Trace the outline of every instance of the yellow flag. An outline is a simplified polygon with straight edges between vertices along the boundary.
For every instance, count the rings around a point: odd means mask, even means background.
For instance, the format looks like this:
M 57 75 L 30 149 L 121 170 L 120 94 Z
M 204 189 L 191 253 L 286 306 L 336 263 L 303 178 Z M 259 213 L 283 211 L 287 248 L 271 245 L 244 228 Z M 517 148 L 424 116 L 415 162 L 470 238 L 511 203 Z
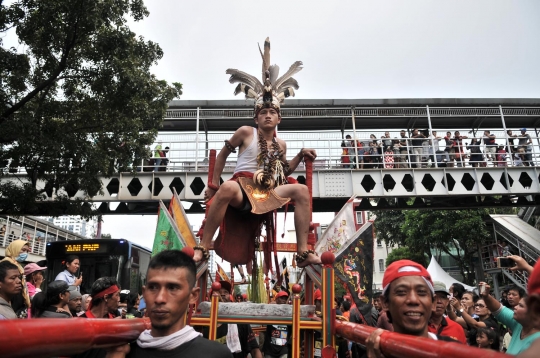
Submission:
M 192 247 L 196 246 L 195 234 L 193 233 L 192 228 L 187 217 L 177 193 L 174 188 L 172 198 L 169 206 L 169 210 L 179 230 L 187 245 L 187 246 Z

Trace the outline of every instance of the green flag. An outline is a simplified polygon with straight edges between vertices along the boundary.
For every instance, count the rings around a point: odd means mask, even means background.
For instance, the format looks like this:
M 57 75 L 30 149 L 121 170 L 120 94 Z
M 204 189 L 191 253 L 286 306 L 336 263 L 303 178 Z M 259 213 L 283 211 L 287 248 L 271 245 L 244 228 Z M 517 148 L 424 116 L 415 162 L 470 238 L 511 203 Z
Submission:
M 162 201 L 160 201 L 160 208 L 152 252 L 152 257 L 162 251 L 175 249 L 180 250 L 187 245 L 181 235 L 179 229 Z

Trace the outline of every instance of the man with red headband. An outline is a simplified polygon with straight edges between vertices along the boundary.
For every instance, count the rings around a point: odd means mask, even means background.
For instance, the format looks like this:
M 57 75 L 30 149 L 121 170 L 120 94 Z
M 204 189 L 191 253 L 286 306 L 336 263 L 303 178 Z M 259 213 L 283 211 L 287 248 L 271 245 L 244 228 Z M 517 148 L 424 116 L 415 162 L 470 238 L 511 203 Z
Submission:
M 211 245 L 216 230 L 220 227 L 220 234 L 214 247 L 219 256 L 234 264 L 246 264 L 253 256 L 255 232 L 260 231 L 260 222 L 266 220 L 262 215 L 281 207 L 291 200 L 295 203 L 294 218 L 297 240 L 297 262 L 300 267 L 321 263 L 313 250 L 309 250 L 307 242 L 310 222 L 310 197 L 307 186 L 300 184 L 289 184 L 287 176 L 293 172 L 304 158 L 316 159 L 316 150 L 302 148 L 291 160 L 287 160 L 287 146 L 285 141 L 276 137 L 276 129 L 281 120 L 280 105 L 284 98 L 294 95 L 294 89 L 298 89 L 298 83 L 291 77 L 302 69 L 302 62 L 298 61 L 294 63 L 284 76 L 278 78 L 279 66 L 270 66 L 270 43 L 267 37 L 264 46 L 262 83 L 255 77 L 234 69 L 227 70 L 231 83 L 240 83 L 234 94 L 242 93 L 255 101 L 254 118 L 255 126 L 241 126 L 225 144 L 217 157 L 212 180 L 205 192 L 205 198 L 210 206 L 204 227 L 201 244 L 195 247 L 195 262 L 209 258 L 207 250 Z M 238 157 L 233 179 L 220 185 L 220 178 L 229 155 L 236 152 L 238 147 Z M 256 217 L 247 217 L 251 213 Z M 267 222 L 267 226 L 273 225 Z
M 393 325 L 394 331 L 398 333 L 428 338 L 455 342 L 455 340 L 429 332 L 428 323 L 432 313 L 436 306 L 434 286 L 429 272 L 420 264 L 409 260 L 399 260 L 388 266 L 383 277 L 383 289 L 381 297 L 381 304 L 387 312 L 389 320 Z M 380 335 L 387 331 L 378 328 L 368 338 L 366 342 L 368 357 L 383 357 L 380 348 Z
M 95 281 L 92 286 L 91 293 L 92 300 L 91 301 L 86 312 L 79 317 L 88 318 L 115 318 L 120 300 L 120 289 L 114 277 L 102 277 Z

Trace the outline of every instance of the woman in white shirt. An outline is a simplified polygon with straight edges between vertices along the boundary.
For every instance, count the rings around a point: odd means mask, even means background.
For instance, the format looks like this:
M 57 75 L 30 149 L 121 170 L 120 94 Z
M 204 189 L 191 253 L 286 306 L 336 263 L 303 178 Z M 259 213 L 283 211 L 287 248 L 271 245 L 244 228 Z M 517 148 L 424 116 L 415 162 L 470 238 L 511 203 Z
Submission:
M 74 255 L 68 255 L 62 263 L 65 269 L 56 276 L 55 280 L 60 280 L 64 281 L 69 285 L 73 286 L 77 286 L 77 290 L 80 291 L 80 286 L 82 282 L 82 271 L 77 279 L 76 275 L 80 267 L 80 261 L 78 256 Z

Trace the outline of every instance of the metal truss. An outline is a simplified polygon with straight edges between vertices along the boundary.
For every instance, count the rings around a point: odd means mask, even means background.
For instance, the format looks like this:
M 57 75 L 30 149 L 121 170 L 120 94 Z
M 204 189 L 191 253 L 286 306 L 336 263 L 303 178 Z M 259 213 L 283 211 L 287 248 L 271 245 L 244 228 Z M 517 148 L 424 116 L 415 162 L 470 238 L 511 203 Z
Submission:
M 357 210 L 420 209 L 458 209 L 463 208 L 517 206 L 523 207 L 540 205 L 540 183 L 539 170 L 535 167 L 477 168 L 385 169 L 350 170 L 346 169 L 313 171 L 313 211 L 318 212 L 338 211 L 347 199 L 353 195 L 363 199 Z M 59 192 L 48 192 L 48 200 L 53 200 L 57 194 L 65 194 L 72 198 L 92 202 L 101 202 L 100 210 L 105 214 L 141 214 L 157 212 L 157 200 L 169 201 L 175 188 L 181 200 L 194 203 L 189 212 L 203 212 L 204 206 L 203 202 L 208 172 L 154 172 L 150 173 L 123 173 L 110 178 L 101 177 L 102 193 L 92 197 L 85 197 L 83 192 L 67 191 L 62 187 Z M 305 173 L 299 171 L 295 177 L 300 183 L 305 183 Z M 15 183 L 24 183 L 25 177 L 18 176 L 17 178 L 4 178 Z M 110 210 L 109 202 L 121 202 L 115 210 Z M 223 174 L 221 180 L 228 180 L 232 176 L 231 172 Z

